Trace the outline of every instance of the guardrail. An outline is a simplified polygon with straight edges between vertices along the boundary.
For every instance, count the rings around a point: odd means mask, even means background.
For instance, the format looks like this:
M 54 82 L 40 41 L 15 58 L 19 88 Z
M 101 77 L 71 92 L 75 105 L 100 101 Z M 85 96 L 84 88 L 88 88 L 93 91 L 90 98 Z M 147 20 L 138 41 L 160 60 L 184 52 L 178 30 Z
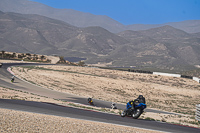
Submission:
M 153 72 L 153 75 L 159 75 L 164 76 L 177 77 L 181 77 L 181 75 L 177 74 L 165 73 L 157 72 Z
M 193 77 L 193 81 L 194 80 L 200 83 L 200 79 L 196 77 Z
M 191 79 L 198 82 L 199 84 L 200 82 L 200 78 L 190 76 L 177 74 L 167 73 L 156 72 L 146 71 L 140 70 L 128 69 L 129 72 L 143 73 L 157 75 L 166 76 L 175 77 L 184 78 Z
M 196 117 L 195 115 L 196 120 L 200 121 L 200 104 L 198 105 L 196 105 Z

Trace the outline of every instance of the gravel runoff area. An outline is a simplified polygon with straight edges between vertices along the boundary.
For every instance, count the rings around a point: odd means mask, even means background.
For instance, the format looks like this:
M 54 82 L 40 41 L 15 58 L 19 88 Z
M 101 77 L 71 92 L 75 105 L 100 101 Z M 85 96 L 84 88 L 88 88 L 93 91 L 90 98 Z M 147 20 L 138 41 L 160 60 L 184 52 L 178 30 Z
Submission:
M 81 120 L 56 116 L 40 114 L 13 110 L 0 108 L 0 132 L 3 133 L 22 133 L 26 132 L 30 133 L 37 132 L 47 133 L 51 132 L 68 133 L 72 132 L 75 133 L 94 133 L 92 132 L 101 133 L 105 132 L 108 133 L 141 133 L 159 133 L 159 131 L 142 129 L 117 125 L 103 123 L 84 120 Z M 48 98 L 30 94 L 26 92 L 22 92 L 11 89 L 0 87 L 0 98 L 3 99 L 18 99 L 30 101 L 46 102 L 50 102 L 58 104 L 68 104 L 63 102 Z M 11 61 L 9 61 L 4 61 L 6 60 L 0 62 L 7 63 Z M 13 62 L 19 62 L 17 61 L 12 61 Z
M 146 112 L 139 118 L 166 122 L 198 127 L 200 126 L 198 122 L 196 121 L 194 116 L 195 112 L 195 107 L 198 103 L 200 98 L 200 84 L 194 81 L 189 79 L 169 77 L 165 76 L 161 76 L 146 74 L 142 74 L 123 71 L 101 69 L 97 68 L 86 67 L 64 66 L 37 66 L 33 67 L 15 67 L 11 70 L 19 77 L 26 80 L 41 86 L 54 90 L 73 94 L 108 101 L 125 103 L 131 99 L 135 98 L 142 93 L 145 96 L 148 108 L 154 108 L 171 112 L 180 113 L 182 115 L 171 115 L 152 113 Z
M 3 129 L 3 132 L 49 132 L 47 131 L 41 131 L 43 130 L 37 131 L 23 131 L 21 129 L 22 125 L 26 124 L 27 122 L 26 123 L 20 122 L 21 126 L 18 126 L 18 128 L 15 128 L 15 126 L 17 122 L 10 122 L 5 120 L 9 120 L 9 118 L 10 116 L 16 116 L 20 115 L 20 112 L 16 111 L 15 113 L 17 114 L 13 115 L 11 114 L 15 111 L 11 110 L 7 110 L 6 113 L 10 113 L 10 115 L 1 114 L 5 119 L 1 119 L 4 121 L 0 122 L 5 124 L 3 124 L 0 125 L 1 132 L 2 132 L 2 127 L 6 127 L 11 129 L 7 130 L 6 128 Z M 6 91 L 6 93 L 2 93 L 3 92 L 0 88 L 1 94 L 3 94 L 0 98 L 11 99 L 20 99 L 34 101 L 42 101 L 55 103 L 59 103 L 59 101 L 51 101 L 54 99 L 45 99 L 43 96 L 43 98 L 36 96 L 34 99 L 34 96 L 25 96 L 24 93 L 20 94 L 15 93 L 17 92 L 12 92 L 8 94 Z M 151 118 L 153 116 L 161 117 L 161 119 L 165 118 L 168 122 L 173 116 L 160 116 L 160 114 L 154 114 L 146 113 L 144 114 L 146 115 L 141 117 L 149 117 Z M 190 85 L 191 83 L 192 82 L 188 83 L 189 82 L 184 80 L 185 84 L 186 82 L 188 86 L 184 86 L 184 88 L 190 88 L 191 90 L 191 86 L 193 86 L 192 90 L 196 91 L 199 90 L 196 87 L 196 86 L 200 86 L 193 82 L 192 84 L 194 85 Z M 132 128 L 131 132 L 152 132 L 147 130 L 139 129 Z M 62 132 L 81 132 L 76 130 L 76 128 L 71 128 L 72 130 L 70 131 L 66 130 Z M 16 121 L 18 121 L 22 120 L 25 121 L 30 121 L 30 119 L 28 120 L 28 117 L 22 118 L 18 117 L 16 117 L 20 119 Z M 127 131 L 128 133 L 127 127 L 122 127 L 125 131 L 120 130 L 116 130 L 119 132 L 123 132 Z M 134 74 L 136 75 L 143 78 L 147 78 L 145 74 L 144 76 L 139 74 Z M 81 131 L 83 132 L 87 132 L 94 131 L 91 129 L 85 129 L 85 131 Z M 181 118 L 178 116 L 174 116 L 176 117 L 177 120 L 175 121 L 181 121 L 179 120 L 184 118 L 183 117 Z M 110 127 L 111 124 L 105 124 L 103 125 L 107 125 L 108 129 L 112 129 Z M 85 74 L 81 74 L 75 73 L 75 76 L 80 76 Z M 50 132 L 56 132 L 59 130 L 55 130 L 58 128 L 56 128 Z M 44 125 L 43 126 L 49 127 L 47 126 L 49 125 L 45 120 L 44 124 L 46 122 L 46 125 Z M 106 132 L 115 132 L 116 132 L 114 129 Z M 11 90 L 3 88 L 4 92 L 6 90 L 12 91 Z M 71 123 L 76 123 L 75 119 L 72 119 L 73 122 Z M 6 126 L 5 123 L 8 123 L 10 124 L 10 126 Z M 100 132 L 105 132 L 105 131 L 102 130 L 102 131 L 95 130 L 95 131 Z M 29 116 L 34 118 L 36 117 L 32 117 L 38 114 L 36 114 Z M 173 90 L 174 87 L 170 86 L 171 89 L 169 90 Z M 29 78 L 24 75 L 21 77 L 26 77 L 26 79 Z M 162 79 L 160 79 L 156 82 L 158 82 L 162 81 Z M 68 85 L 67 85 L 69 88 L 74 86 Z M 111 78 L 113 78 L 114 75 L 111 74 Z M 120 80 L 122 78 L 117 78 L 117 80 Z M 14 131 L 14 130 L 18 130 L 18 129 L 22 131 Z M 76 124 L 72 124 L 74 125 L 81 126 L 77 124 Z M 44 77 L 40 75 L 41 79 L 42 78 Z M 43 125 L 42 124 L 38 124 L 40 125 L 38 127 Z M 0 110 L 1 113 L 3 113 L 4 112 Z M 104 126 L 100 128 L 104 128 L 106 126 Z M 50 117 L 55 117 L 53 116 L 47 116 Z M 54 86 L 53 88 L 55 89 L 56 87 Z M 160 83 L 163 85 L 163 82 Z M 68 71 L 70 70 L 66 70 L 64 71 Z M 100 73 L 102 74 L 102 70 Z M 118 74 L 116 75 L 120 77 Z M 13 121 L 15 118 L 13 117 Z M 96 74 L 91 74 L 93 75 L 97 74 L 95 73 Z M 155 78 L 158 79 L 156 76 Z M 28 70 L 29 72 L 31 71 L 29 70 Z M 69 73 L 66 74 L 69 75 Z M 86 78 L 85 75 L 84 78 Z M 128 80 L 126 79 L 125 79 L 126 81 Z M 101 80 L 100 80 L 101 82 L 103 81 Z M 48 87 L 52 88 L 49 86 L 48 86 Z M 22 113 L 25 114 L 25 112 Z M 185 124 L 188 125 L 188 124 L 189 123 Z M 27 124 L 26 128 L 28 126 Z M 44 127 L 42 128 L 46 129 Z M 46 70 L 45 73 L 47 72 Z M 77 80 L 76 78 L 75 81 Z M 153 80 L 156 81 L 155 79 Z M 147 93 L 150 94 L 152 93 Z M 26 115 L 21 115 L 24 116 Z M 61 118 L 63 117 L 58 117 Z M 69 118 L 64 118 L 67 119 Z M 153 118 L 156 119 L 158 118 Z M 83 120 L 78 120 L 81 121 Z M 85 121 L 81 122 L 82 123 Z M 92 123 L 94 122 L 89 122 Z M 57 67 L 56 69 L 58 69 Z M 102 77 L 101 75 L 100 77 Z M 95 78 L 97 78 L 96 76 Z M 135 76 L 134 78 L 136 78 Z M 135 83 L 134 85 L 136 85 Z M 184 85 L 183 83 L 182 85 Z M 196 88 L 196 90 L 194 89 Z M 79 91 L 81 91 L 80 89 Z M 156 96 L 158 96 L 157 94 Z M 45 116 L 44 114 L 43 116 Z M 190 121 L 189 119 L 188 121 Z M 88 122 L 87 120 L 86 122 Z M 94 123 L 96 123 L 95 121 Z M 99 125 L 98 123 L 97 125 Z M 59 131 L 61 132 L 63 131 Z M 156 131 L 152 131 L 154 132 Z M 26 70 L 25 71 L 26 73 Z M 88 74 L 88 71 L 87 72 Z M 123 77 L 124 79 L 124 76 Z M 174 81 L 174 78 L 173 79 Z M 137 82 L 137 79 L 136 80 Z M 141 84 L 141 81 L 140 82 Z M 151 83 L 152 85 L 152 82 Z M 197 94 L 198 96 L 198 93 Z M 178 120 L 177 118 L 178 117 Z M 32 119 L 31 120 L 32 122 Z M 2 126 L 3 125 L 5 126 Z M 116 125 L 115 126 L 116 128 Z
M 95 132 L 100 133 L 104 132 L 111 133 L 116 132 L 130 133 L 128 132 L 137 133 L 156 133 L 160 131 L 155 131 L 136 128 L 116 125 L 103 123 L 84 120 L 81 120 L 56 116 L 41 114 L 26 112 L 0 108 L 0 132 L 3 133 L 9 133 L 13 132 L 17 133 L 28 132 L 30 133 L 35 132 L 42 132 L 46 133 L 47 132 L 57 132 L 61 133 L 68 132 L 76 132 L 81 133 L 88 132 L 86 133 Z M 51 98 L 44 97 L 37 95 L 31 94 L 27 92 L 22 92 L 17 90 L 0 87 L 0 99 L 13 99 L 31 101 L 44 102 L 48 102 L 62 105 L 66 105 L 69 106 L 69 103 L 58 100 L 51 99 Z
M 3 133 L 22 133 L 26 132 L 31 133 L 35 132 L 54 133 L 52 132 L 59 133 L 71 133 L 69 132 L 78 133 L 95 133 L 93 132 L 100 133 L 159 133 L 159 131 L 142 129 L 117 125 L 98 122 L 68 118 L 63 117 L 55 116 L 40 114 L 25 112 L 12 110 L 4 109 L 0 109 L 0 132 Z

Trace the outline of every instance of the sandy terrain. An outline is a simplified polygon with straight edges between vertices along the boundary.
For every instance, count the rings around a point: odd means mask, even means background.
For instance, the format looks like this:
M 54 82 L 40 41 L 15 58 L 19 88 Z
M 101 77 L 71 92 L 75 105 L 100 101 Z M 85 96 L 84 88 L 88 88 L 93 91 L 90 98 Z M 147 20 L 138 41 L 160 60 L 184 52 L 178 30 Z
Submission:
M 111 70 L 106 70 L 95 68 L 78 67 L 68 66 L 41 66 L 39 67 L 20 67 L 12 68 L 15 74 L 23 79 L 27 80 L 44 87 L 55 90 L 93 98 L 123 103 L 135 98 L 140 94 L 144 95 L 146 99 L 148 108 L 156 108 L 162 110 L 170 111 L 174 112 L 185 113 L 185 115 L 171 115 L 151 113 L 146 112 L 139 117 L 143 119 L 163 121 L 173 123 L 177 123 L 191 126 L 200 127 L 195 119 L 194 120 L 195 105 L 200 103 L 200 84 L 192 80 L 176 78 L 134 73 Z M 2 119 L 0 123 L 0 131 L 3 132 L 25 132 L 29 132 L 29 128 L 33 132 L 38 132 L 34 130 L 36 129 L 41 132 L 48 132 L 44 129 L 51 129 L 51 132 L 64 132 L 63 129 L 68 132 L 85 132 L 97 130 L 99 132 L 114 132 L 118 131 L 123 132 L 127 131 L 128 132 L 153 132 L 144 130 L 131 128 L 130 130 L 125 127 L 117 127 L 110 124 L 101 124 L 94 122 L 84 121 L 53 116 L 41 115 L 30 113 L 0 109 Z M 0 98 L 9 99 L 18 99 L 32 101 L 47 102 L 68 105 L 68 103 L 27 93 L 0 87 Z M 55 121 L 59 123 L 64 121 L 66 125 L 59 124 L 59 128 L 51 128 Z M 75 127 L 68 130 L 63 127 Z M 41 127 L 45 124 L 40 124 L 45 123 L 46 127 Z M 116 110 L 114 112 L 118 113 L 120 111 Z M 38 123 L 37 123 L 38 119 L 42 123 Z M 90 125 L 100 125 L 96 127 Z M 50 120 L 47 124 L 46 119 Z M 18 124 L 22 125 L 16 128 Z M 22 121 L 20 122 L 13 122 L 15 121 Z M 119 129 L 117 131 L 113 128 Z M 39 128 L 32 128 L 37 127 Z
M 60 100 L 55 100 L 50 98 L 44 97 L 30 93 L 26 92 L 19 91 L 17 90 L 0 87 L 0 98 L 3 99 L 13 99 L 22 100 L 31 101 L 44 102 L 48 102 L 57 104 L 67 106 L 72 106 L 73 108 L 73 104 L 66 102 L 64 102 Z M 191 126 L 198 127 L 198 125 L 195 125 L 188 122 L 190 121 L 194 121 L 194 117 L 193 120 L 190 115 L 172 115 L 162 114 L 146 112 L 142 114 L 140 118 L 143 119 L 153 120 L 167 122 L 173 123 L 177 123 Z M 119 114 L 120 110 L 106 109 L 105 109 L 107 112 L 112 113 Z M 101 108 L 97 108 L 93 107 L 95 110 L 99 111 L 103 110 Z M 84 105 L 77 105 L 76 103 L 76 108 L 77 106 L 80 107 Z M 7 110 L 11 113 L 13 112 L 11 110 Z M 16 111 L 15 113 L 17 113 Z
M 97 132 L 102 133 L 104 132 L 111 133 L 115 132 L 118 133 L 122 132 L 127 133 L 132 133 L 130 132 L 137 133 L 156 133 L 159 131 L 154 131 L 142 129 L 135 128 L 103 123 L 87 121 L 85 120 L 81 120 L 56 116 L 47 115 L 18 111 L 6 109 L 1 109 L 0 107 L 0 132 L 5 133 L 16 132 L 14 133 L 31 132 L 47 132 L 45 133 L 54 132 L 58 132 L 62 133 L 67 132 L 78 132 L 82 133 L 85 132 L 90 133 Z M 0 98 L 3 99 L 14 99 L 32 101 L 45 102 L 49 102 L 58 104 L 67 105 L 68 107 L 68 103 L 57 100 L 52 99 L 39 96 L 31 94 L 27 92 L 23 92 L 11 89 L 0 87 Z
M 5 132 L 9 133 L 11 132 L 20 133 L 27 132 L 31 133 L 36 132 L 42 132 L 47 133 L 51 132 L 60 133 L 71 133 L 69 132 L 78 133 L 95 133 L 93 132 L 100 133 L 160 133 L 157 131 L 152 131 L 143 129 L 139 129 L 130 127 L 126 127 L 117 125 L 108 124 L 83 120 L 74 119 L 55 116 L 50 116 L 48 115 L 31 113 L 18 111 L 4 109 L 0 109 L 0 118 L 1 116 L 0 123 L 0 132 L 5 133 Z
M 158 116 L 147 113 L 145 115 L 143 118 L 149 117 L 156 120 L 186 124 L 190 125 L 193 121 L 196 122 L 194 118 L 194 114 L 196 110 L 195 105 L 199 104 L 200 98 L 200 84 L 194 81 L 189 79 L 169 77 L 152 75 L 148 74 L 143 74 L 121 71 L 101 69 L 95 68 L 84 67 L 66 66 L 39 66 L 35 67 L 16 67 L 12 69 L 16 75 L 24 79 L 32 82 L 41 86 L 58 91 L 65 92 L 92 98 L 115 102 L 124 103 L 132 99 L 135 99 L 138 95 L 142 94 L 146 99 L 148 108 L 154 108 L 167 111 L 185 114 L 185 116 Z
M 148 107 L 177 112 L 177 111 L 190 114 L 194 113 L 196 104 L 199 104 L 200 98 L 200 84 L 192 80 L 188 79 L 169 77 L 152 75 L 148 74 L 141 74 L 129 72 L 103 69 L 83 67 L 67 66 L 40 66 L 38 67 L 16 67 L 12 69 L 16 75 L 22 78 L 47 88 L 63 92 L 66 92 L 87 97 L 92 97 L 96 99 L 100 99 L 108 101 L 116 102 L 125 103 L 130 100 L 137 98 L 138 95 L 142 94 L 146 99 Z

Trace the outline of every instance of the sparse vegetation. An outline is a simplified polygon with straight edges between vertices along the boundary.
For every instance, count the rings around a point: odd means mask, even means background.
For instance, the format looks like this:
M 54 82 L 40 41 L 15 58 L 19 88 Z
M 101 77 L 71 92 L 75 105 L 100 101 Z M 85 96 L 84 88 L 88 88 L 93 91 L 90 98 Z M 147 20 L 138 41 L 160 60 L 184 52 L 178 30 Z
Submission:
M 154 121 L 156 120 L 154 118 L 146 117 L 145 120 L 149 120 Z
M 19 53 L 11 52 L 1 51 L 0 54 L 1 58 L 4 59 L 20 60 L 32 62 L 42 62 L 49 63 L 50 61 L 51 60 L 47 59 L 47 57 L 43 55 L 39 55 L 27 53 Z
M 91 96 L 96 99 L 125 103 L 129 100 L 135 98 L 140 94 L 143 94 L 146 98 L 148 108 L 155 108 L 167 111 L 177 112 L 190 117 L 186 118 L 185 116 L 165 116 L 161 118 L 156 118 L 147 115 L 150 113 L 145 113 L 145 115 L 140 118 L 145 119 L 167 122 L 171 123 L 170 119 L 180 119 L 185 120 L 189 118 L 191 119 L 184 123 L 192 124 L 188 121 L 196 121 L 192 117 L 194 118 L 195 106 L 199 100 L 193 100 L 199 97 L 194 96 L 198 93 L 194 93 L 195 95 L 189 95 L 195 91 L 195 92 L 200 90 L 196 88 L 200 85 L 188 79 L 173 78 L 160 76 L 155 77 L 154 75 L 134 73 L 123 71 L 109 70 L 103 69 L 83 67 L 65 66 L 25 66 L 22 67 L 13 67 L 13 71 L 17 74 L 22 74 L 27 80 L 50 89 L 55 89 L 59 91 L 67 92 L 87 96 Z M 103 108 L 97 110 L 100 111 L 113 113 L 113 110 L 109 110 Z M 34 79 L 38 79 L 41 78 L 46 80 L 40 83 Z M 178 83 L 175 87 L 170 85 L 174 83 Z M 173 121 L 179 123 L 183 123 L 183 121 Z M 120 111 L 114 111 L 116 114 L 120 113 Z M 180 87 L 182 91 L 178 91 Z M 80 107 L 83 108 L 88 108 L 86 107 Z M 31 78 L 29 77 L 31 74 Z
M 197 77 L 200 78 L 200 69 L 199 68 L 194 70 L 184 72 L 181 74 L 191 76 L 193 77 Z M 200 86 L 199 85 L 199 87 L 200 87 Z
M 127 96 L 131 98 L 138 95 L 142 93 L 146 96 L 154 96 L 152 97 L 147 97 L 147 102 L 148 107 L 161 109 L 168 111 L 173 111 L 178 113 L 189 114 L 193 115 L 195 111 L 194 109 L 196 104 L 198 104 L 198 100 L 193 100 L 199 97 L 195 96 L 192 97 L 186 93 L 172 93 L 168 91 L 161 88 L 149 86 L 149 83 L 152 84 L 158 85 L 169 88 L 177 88 L 181 87 L 185 91 L 189 90 L 190 94 L 193 90 L 198 92 L 198 88 L 199 84 L 193 84 L 195 83 L 188 79 L 172 78 L 166 77 L 141 74 L 135 73 L 131 73 L 123 71 L 109 70 L 103 69 L 85 68 L 77 67 L 74 71 L 71 66 L 65 67 L 56 67 L 56 69 L 51 66 L 37 66 L 33 67 L 27 66 L 22 67 L 27 74 L 30 72 L 35 71 L 41 72 L 41 74 L 43 70 L 46 73 L 51 72 L 55 72 L 55 75 L 61 75 L 65 77 L 65 75 L 74 76 L 70 78 L 63 78 L 59 80 L 59 77 L 54 78 L 48 77 L 43 79 L 50 79 L 47 81 L 39 84 L 48 88 L 53 89 L 58 88 L 58 90 L 62 89 L 64 91 L 69 91 L 70 93 L 74 93 L 78 92 L 82 90 L 88 90 L 88 94 L 93 93 L 93 89 L 90 89 L 90 85 L 87 85 L 87 82 L 91 82 L 93 81 L 83 81 L 87 78 L 97 79 L 101 82 L 100 78 L 104 78 L 111 81 L 109 87 L 105 85 L 109 83 L 107 83 L 102 87 L 98 85 L 96 87 L 99 89 L 117 96 L 113 99 L 116 102 L 128 102 L 129 98 L 124 99 L 120 101 L 117 97 L 123 97 Z M 136 82 L 140 83 L 141 87 L 134 87 Z M 62 83 L 57 80 L 66 82 L 61 88 Z M 124 84 L 118 84 L 118 81 L 122 81 Z M 106 97 L 97 97 L 100 99 L 104 99 Z M 26 80 L 31 81 L 27 76 Z M 129 86 L 133 83 L 133 88 Z M 79 79 L 82 81 L 75 81 L 73 81 Z M 18 71 L 21 70 L 19 66 Z M 163 90 L 162 94 L 159 93 Z M 53 83 L 47 83 L 51 81 Z M 161 100 L 160 97 L 164 97 Z M 171 106 L 175 106 L 172 109 Z M 84 71 L 88 69 L 89 71 Z M 74 80 L 69 79 L 74 78 Z M 159 91 L 154 91 L 158 89 Z M 191 83 L 187 82 L 191 81 Z
M 1 93 L 7 92 L 10 90 L 16 92 L 11 94 L 13 94 L 13 96 L 9 95 L 2 95 L 1 98 L 5 98 L 6 99 L 11 98 L 9 99 L 24 100 L 29 100 L 40 101 L 44 101 L 44 97 L 45 98 L 50 101 L 50 98 L 38 95 L 33 93 L 29 93 L 24 91 L 12 89 L 2 87 L 3 88 L 1 91 L 1 88 L 0 86 Z M 174 121 L 175 122 L 170 122 L 169 120 L 169 123 L 175 123 L 179 124 L 186 123 L 193 125 L 199 125 L 199 122 L 198 122 L 194 120 L 194 116 L 188 120 L 186 120 L 190 117 L 186 117 L 181 115 L 167 115 L 163 117 L 161 117 L 161 119 L 156 118 L 152 118 L 153 115 L 150 114 L 151 117 L 148 116 L 148 113 L 149 112 L 144 112 L 140 118 L 141 119 L 149 120 L 154 121 L 158 121 L 167 122 L 167 119 L 172 118 L 178 118 L 179 120 L 178 122 Z M 64 105 L 69 105 L 73 107 L 86 109 L 99 111 L 104 112 L 116 114 L 121 114 L 122 110 L 120 110 L 114 109 L 116 110 L 105 108 L 101 108 L 89 106 L 80 105 L 78 104 L 68 103 L 65 101 L 60 100 L 56 99 L 52 99 L 55 100 L 57 102 L 62 103 Z M 144 116 L 146 116 L 147 114 L 147 117 Z M 3 90 L 3 92 L 2 91 Z
M 85 62 L 81 61 L 79 61 L 78 66 L 84 66 L 85 64 Z

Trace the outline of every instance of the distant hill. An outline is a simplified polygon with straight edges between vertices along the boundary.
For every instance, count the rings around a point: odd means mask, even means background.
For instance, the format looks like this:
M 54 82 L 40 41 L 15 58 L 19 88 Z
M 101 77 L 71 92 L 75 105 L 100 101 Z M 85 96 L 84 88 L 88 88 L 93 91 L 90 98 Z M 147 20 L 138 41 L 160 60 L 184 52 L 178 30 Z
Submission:
M 199 33 L 193 33 L 191 34 L 181 30 L 169 26 L 165 26 L 141 31 L 135 31 L 129 30 L 121 32 L 117 34 L 112 33 L 105 29 L 97 26 L 92 27 L 80 28 L 73 26 L 65 22 L 53 19 L 38 15 L 11 13 L 0 12 L 0 51 L 4 50 L 5 51 L 27 53 L 36 54 L 55 55 L 67 57 L 86 58 L 85 62 L 90 64 L 103 63 L 108 63 L 112 66 L 124 66 L 128 67 L 131 66 L 154 67 L 162 69 L 168 69 L 173 70 L 177 69 L 182 70 L 188 70 L 194 66 L 200 64 L 200 38 Z
M 44 16 L 55 19 L 61 20 L 70 24 L 78 27 L 82 27 L 97 26 L 102 27 L 110 31 L 110 32 L 117 33 L 126 30 L 134 30 L 134 31 L 151 29 L 152 28 L 161 27 L 167 25 L 169 25 L 175 28 L 180 29 L 186 32 L 191 33 L 195 33 L 200 32 L 200 20 L 191 20 L 179 22 L 174 22 L 162 24 L 149 25 L 139 24 L 128 25 L 124 25 L 111 18 L 107 16 L 101 15 L 95 15 L 90 13 L 86 13 L 78 11 L 71 9 L 58 9 L 47 6 L 43 4 L 27 0 L 0 0 L 0 10 L 4 12 L 12 12 L 26 14 L 36 14 Z
M 55 19 L 61 20 L 78 27 L 79 27 L 100 26 L 114 32 L 122 31 L 123 29 L 120 28 L 124 25 L 106 16 L 100 15 L 95 15 L 78 11 L 71 9 L 58 9 L 47 6 L 43 4 L 31 1 L 25 0 L 1 0 L 0 3 L 0 10 L 4 12 L 13 12 L 25 14 L 36 14 L 44 16 Z M 113 28 L 113 24 L 115 25 Z M 117 30 L 120 29 L 122 29 L 121 30 Z
M 0 36 L 1 44 L 0 42 L 1 49 L 6 50 L 4 51 L 19 52 L 23 52 L 40 53 L 45 54 L 54 53 L 58 53 L 57 47 L 53 44 L 57 43 L 62 42 L 66 40 L 66 38 L 70 38 L 76 34 L 77 34 L 77 31 L 75 31 L 79 29 L 75 27 L 65 23 L 64 22 L 51 19 L 37 15 L 23 15 L 15 13 L 2 13 L 1 11 L 0 16 Z
M 0 12 L 0 46 L 2 50 L 13 52 L 24 52 L 44 54 L 50 55 L 51 54 L 63 55 L 64 56 L 80 57 L 84 56 L 88 58 L 102 56 L 106 55 L 120 45 L 122 45 L 129 42 L 127 40 L 112 33 L 100 27 L 96 27 L 78 28 L 64 22 L 37 15 L 30 15 L 26 14 L 26 15 L 15 13 L 6 13 Z
M 154 28 L 156 28 L 168 25 L 174 27 L 174 28 L 182 30 L 189 33 L 196 33 L 200 32 L 200 20 L 185 20 L 187 21 L 176 22 L 172 22 L 161 24 L 138 24 L 128 25 L 124 28 L 127 30 L 133 30 L 135 31 L 146 30 Z
M 185 67 L 194 64 L 199 64 L 200 62 L 200 55 L 198 51 L 200 50 L 200 36 L 197 35 L 199 34 L 190 34 L 178 29 L 176 29 L 170 26 L 162 26 L 164 27 L 155 28 L 147 30 L 141 31 L 125 31 L 118 34 L 120 36 L 125 38 L 130 41 L 129 48 L 131 45 L 131 48 L 136 50 L 139 52 L 135 52 L 135 56 L 138 57 L 141 61 L 144 60 L 144 64 L 142 65 L 154 65 L 158 66 L 162 64 L 162 66 L 165 66 L 168 70 L 170 66 L 179 67 Z M 170 67 L 174 70 L 176 68 Z M 138 58 L 135 59 L 138 60 Z M 162 68 L 161 66 L 159 67 Z

